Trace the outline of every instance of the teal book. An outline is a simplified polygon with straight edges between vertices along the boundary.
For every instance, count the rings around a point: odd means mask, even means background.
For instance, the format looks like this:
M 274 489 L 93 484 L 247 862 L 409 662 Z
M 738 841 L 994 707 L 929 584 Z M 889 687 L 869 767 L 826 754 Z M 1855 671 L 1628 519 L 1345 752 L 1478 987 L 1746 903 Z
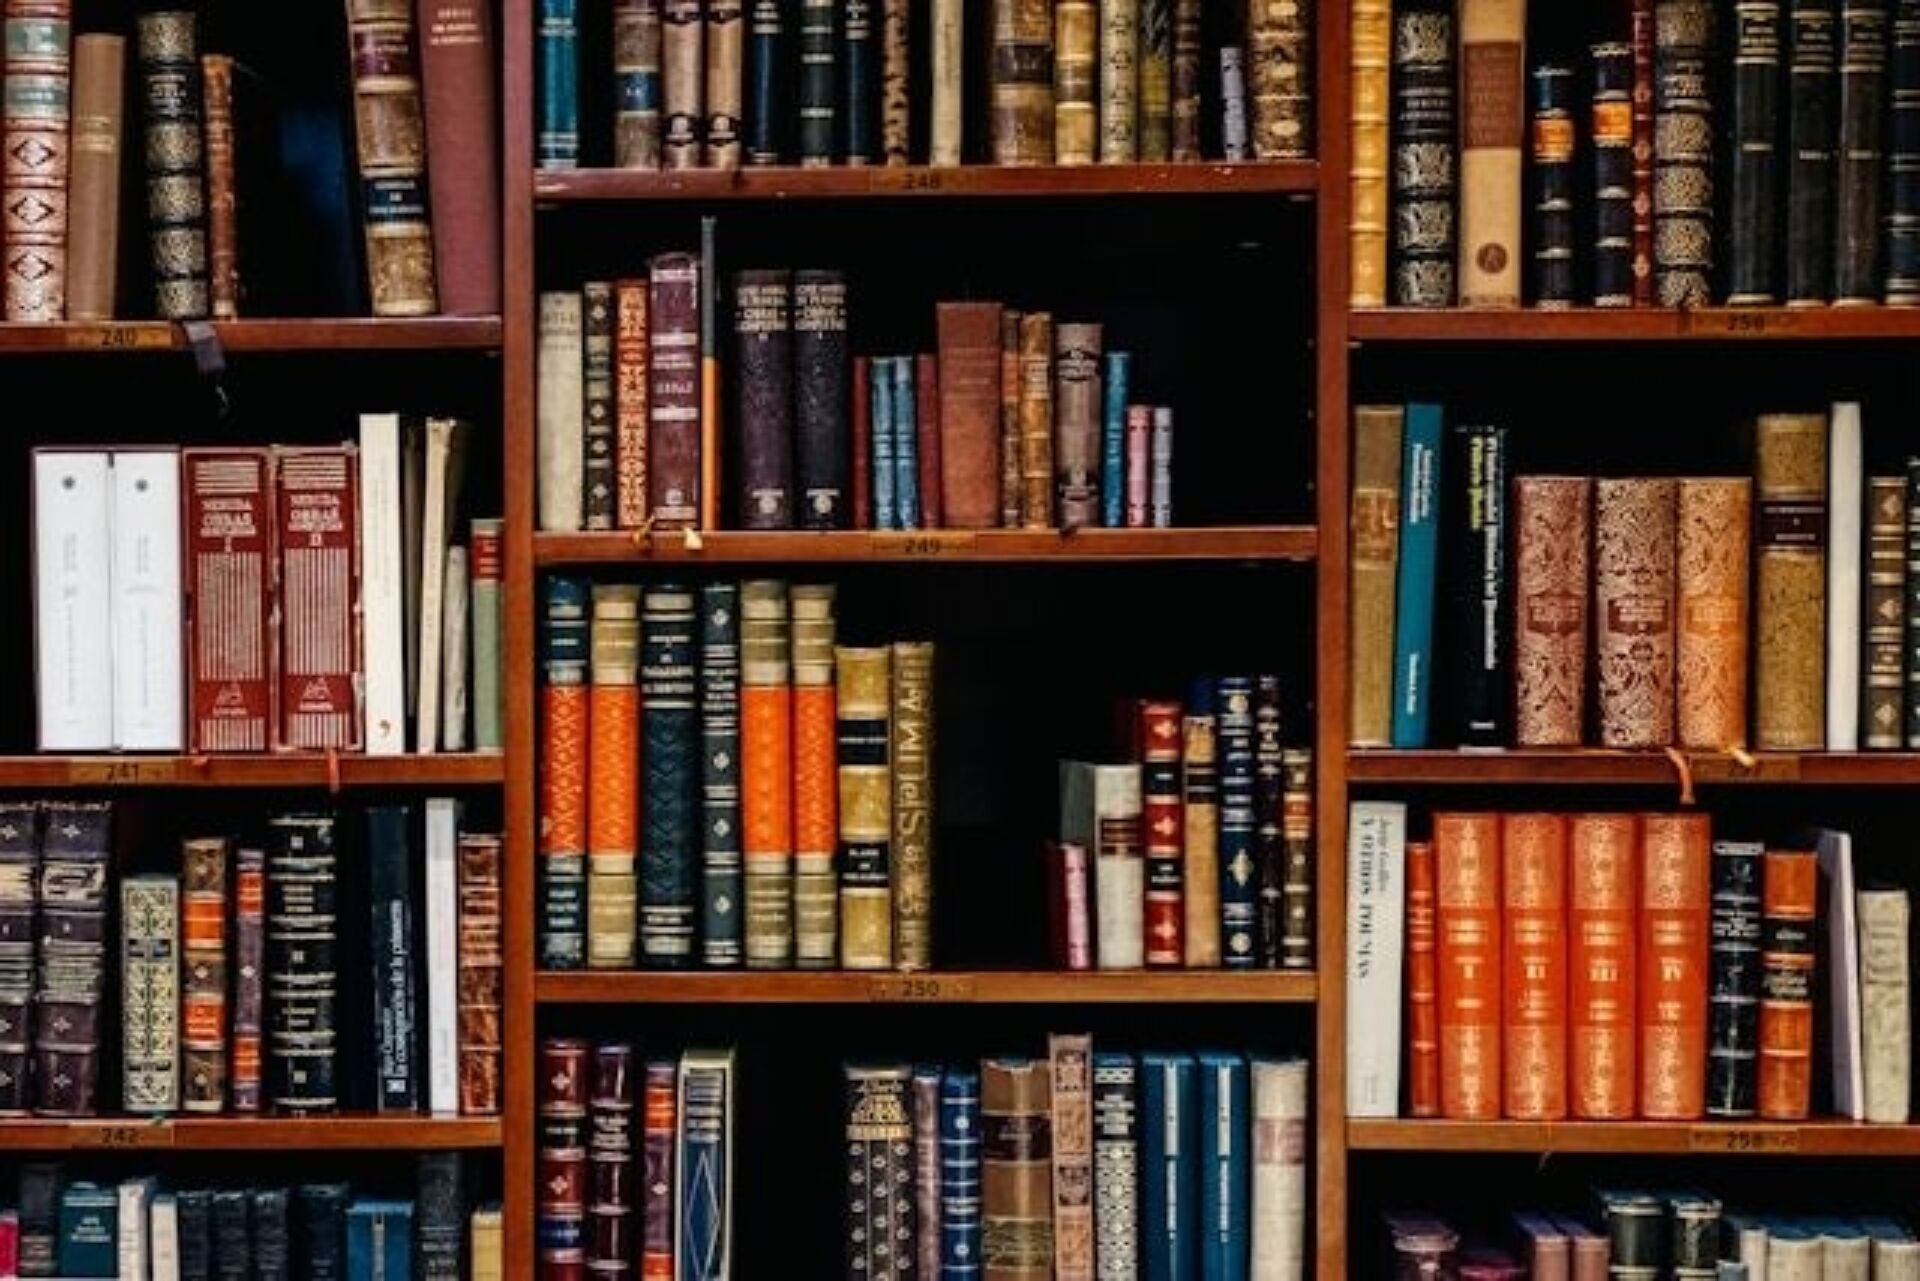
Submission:
M 365 1199 L 352 1202 L 347 1211 L 347 1281 L 413 1281 L 414 1204 L 409 1201 Z
M 1105 354 L 1105 366 L 1101 461 L 1102 526 L 1109 528 L 1123 528 L 1126 481 L 1125 469 L 1125 435 L 1131 376 L 1132 355 L 1124 351 L 1112 351 Z
M 895 489 L 894 374 L 894 358 L 875 356 L 871 362 L 871 420 L 872 454 L 871 463 L 875 529 L 886 530 L 904 527 L 897 518 Z
M 1249 1281 L 1251 1159 L 1248 1148 L 1253 1132 L 1250 1114 L 1250 1079 L 1247 1061 L 1239 1054 L 1205 1051 L 1197 1054 L 1200 1195 L 1199 1274 L 1202 1281 Z
M 57 1256 L 60 1276 L 68 1281 L 118 1277 L 118 1195 L 116 1189 L 89 1182 L 75 1182 L 61 1191 Z
M 920 528 L 920 501 L 918 479 L 918 440 L 915 374 L 913 356 L 893 358 L 892 365 L 894 398 L 892 420 L 895 443 L 893 455 L 896 476 L 894 487 L 898 528 L 908 530 Z
M 1141 1206 L 1139 1221 L 1141 1275 L 1145 1281 L 1198 1281 L 1199 1120 L 1195 1092 L 1196 1061 L 1191 1054 L 1144 1053 L 1140 1059 Z
M 1440 405 L 1415 403 L 1406 406 L 1403 449 L 1400 544 L 1398 571 L 1391 741 L 1393 748 L 1414 749 L 1426 747 L 1432 697 L 1432 639 L 1437 550 L 1437 521 L 1441 482 L 1442 411 Z

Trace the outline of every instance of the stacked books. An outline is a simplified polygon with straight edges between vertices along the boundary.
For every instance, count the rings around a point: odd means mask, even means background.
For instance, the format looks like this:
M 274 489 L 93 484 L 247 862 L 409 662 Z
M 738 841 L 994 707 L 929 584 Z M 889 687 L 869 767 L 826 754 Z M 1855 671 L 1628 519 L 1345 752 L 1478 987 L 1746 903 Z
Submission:
M 296 1186 L 181 1186 L 150 1176 L 132 1176 L 116 1184 L 70 1179 L 62 1164 L 21 1163 L 12 1208 L 0 1212 L 0 1277 L 117 1278 L 121 1281 L 156 1281 L 241 1275 L 381 1279 L 432 1278 L 438 1281 L 495 1281 L 503 1275 L 501 1207 L 471 1204 L 467 1159 L 460 1153 L 423 1153 L 416 1156 L 413 1194 L 403 1198 L 368 1195 L 344 1183 L 307 1183 Z
M 541 294 L 539 367 L 539 517 L 542 530 L 734 528 L 753 530 L 1168 527 L 1174 523 L 1174 408 L 1142 397 L 1132 351 L 1115 347 L 1111 328 L 986 301 L 936 304 L 937 351 L 905 355 L 849 355 L 847 275 L 834 269 L 750 269 L 731 278 L 731 345 L 723 355 L 707 321 L 720 305 L 711 249 L 706 254 L 666 253 L 651 259 L 647 276 Z M 708 392 L 721 366 L 735 425 L 723 450 L 718 407 Z
M 1304 1059 L 1251 1059 L 1229 1052 L 1097 1052 L 1086 1034 L 1054 1034 L 1047 1059 L 991 1058 L 962 1067 L 896 1064 L 846 1065 L 847 1275 L 968 1275 L 981 1262 L 1010 1276 L 1238 1276 L 1277 1281 L 1303 1276 L 1309 1067 Z
M 609 31 L 587 30 L 588 46 L 611 47 L 612 118 L 583 127 L 579 17 L 573 0 L 545 0 L 535 20 L 541 95 L 535 158 L 542 169 L 569 169 L 588 159 L 630 169 L 731 169 L 746 165 L 958 165 L 965 158 L 1017 165 L 1300 158 L 1310 154 L 1311 30 L 1307 6 L 1261 0 L 1244 7 L 1193 0 L 1072 0 L 1063 13 L 1013 0 L 994 0 L 989 28 L 960 0 L 913 6 L 906 0 L 801 0 L 797 10 L 768 0 L 703 6 L 691 0 L 615 0 Z M 963 100 L 984 81 L 988 101 L 965 106 Z M 607 67 L 588 68 L 588 79 L 605 80 Z M 1217 114 L 1203 122 L 1203 99 Z
M 638 1059 L 634 1044 L 550 1037 L 541 1042 L 539 1055 L 537 1229 L 539 1267 L 542 1276 L 600 1275 L 721 1278 L 732 1275 L 734 1112 L 734 1051 L 688 1050 L 677 1058 Z
M 554 576 L 543 583 L 540 793 L 540 957 L 545 969 L 705 967 L 923 969 L 931 965 L 934 834 L 934 646 L 924 641 L 857 647 L 836 644 L 835 587 L 773 580 L 634 586 Z
M 1312 894 L 1313 870 L 1311 751 L 1285 745 L 1279 677 L 1262 675 L 1196 679 L 1185 702 L 1150 698 L 1131 705 L 1127 719 L 1133 761 L 1123 764 L 1060 763 L 1060 839 L 1049 847 L 1049 910 L 1054 965 L 1064 969 L 1162 967 L 1312 969 Z
M 1351 813 L 1349 1114 L 1402 1115 L 1401 1069 L 1405 1066 L 1404 1115 L 1476 1120 L 1806 1119 L 1816 1090 L 1841 1119 L 1899 1124 L 1909 1118 L 1911 1067 L 1909 892 L 1857 883 L 1851 834 L 1823 828 L 1804 846 L 1714 839 L 1706 814 L 1434 813 L 1430 841 L 1407 841 L 1403 805 L 1364 801 Z M 1816 1073 L 1815 1020 L 1824 1016 L 1829 1070 Z
M 500 599 L 503 566 L 501 521 L 473 520 L 465 545 L 458 539 L 468 428 L 457 420 L 368 414 L 357 446 L 80 449 L 44 448 L 33 451 L 34 568 L 39 747 L 60 752 L 115 750 L 167 752 L 365 751 L 376 755 L 501 748 Z

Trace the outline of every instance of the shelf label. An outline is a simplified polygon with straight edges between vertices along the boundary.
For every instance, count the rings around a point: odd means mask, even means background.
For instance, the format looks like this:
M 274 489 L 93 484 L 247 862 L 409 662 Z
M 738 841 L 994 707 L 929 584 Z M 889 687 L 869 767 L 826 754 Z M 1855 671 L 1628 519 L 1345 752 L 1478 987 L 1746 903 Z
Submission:
M 908 168 L 896 171 L 882 167 L 873 170 L 871 190 L 878 191 L 937 192 L 944 190 L 946 186 L 947 171 L 940 168 L 928 167 Z
M 910 974 L 905 975 L 876 976 L 868 983 L 868 1000 L 872 1002 L 897 1003 L 930 1002 L 968 1002 L 974 999 L 974 979 L 970 976 Z
M 167 349 L 173 345 L 173 337 L 169 328 L 161 324 L 127 323 L 76 326 L 65 331 L 65 343 L 69 349 L 106 350 Z
M 1735 337 L 1745 336 L 1752 337 L 1775 336 L 1797 330 L 1800 324 L 1800 313 L 1791 310 L 1726 308 L 1687 313 L 1685 323 L 1687 330 L 1699 333 Z
M 1786 1126 L 1696 1125 L 1689 1129 L 1689 1149 L 1694 1152 L 1729 1154 L 1785 1154 L 1799 1152 L 1801 1133 L 1798 1127 Z
M 874 555 L 910 559 L 935 559 L 952 556 L 964 556 L 977 546 L 977 537 L 973 532 L 957 531 L 930 531 L 909 533 L 880 533 L 873 536 L 872 547 Z
M 153 759 L 131 757 L 117 759 L 77 760 L 70 763 L 67 772 L 67 783 L 74 785 L 112 785 L 174 782 L 179 776 L 179 762 L 172 759 Z
M 106 1149 L 169 1148 L 175 1145 L 174 1124 L 170 1121 L 132 1122 L 99 1126 L 77 1126 L 70 1132 L 74 1146 Z

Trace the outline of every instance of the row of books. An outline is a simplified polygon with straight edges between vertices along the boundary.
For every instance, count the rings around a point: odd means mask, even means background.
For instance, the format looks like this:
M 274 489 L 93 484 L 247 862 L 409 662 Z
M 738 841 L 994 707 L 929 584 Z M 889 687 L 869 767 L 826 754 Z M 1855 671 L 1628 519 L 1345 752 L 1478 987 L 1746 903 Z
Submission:
M 770 580 L 637 587 L 553 576 L 545 581 L 540 772 L 540 956 L 544 968 L 705 967 L 923 969 L 931 965 L 934 843 L 934 646 L 921 641 L 872 646 L 836 645 L 835 587 Z
M 702 5 L 685 0 L 615 0 L 608 27 L 587 29 L 589 47 L 611 47 L 611 64 L 588 72 L 611 80 L 611 163 L 620 168 L 672 170 L 777 165 L 961 164 L 964 153 L 984 150 L 964 136 L 983 127 L 992 163 L 1006 165 L 1107 163 L 1298 158 L 1310 154 L 1311 18 L 1306 5 L 1259 0 L 1243 7 L 1192 0 L 1077 0 L 1058 6 L 995 0 L 988 8 L 947 0 L 917 7 L 906 0 L 810 0 Z M 583 159 L 581 104 L 605 98 L 581 87 L 581 31 L 578 0 L 543 0 L 536 21 L 541 96 L 536 156 L 540 168 L 571 169 Z M 962 106 L 967 84 L 988 87 L 987 112 Z M 1203 131 L 1203 104 L 1214 109 L 1214 126 Z
M 365 750 L 371 754 L 500 749 L 502 528 L 498 519 L 474 520 L 466 546 L 457 539 L 468 430 L 460 421 L 364 414 L 358 447 L 40 449 L 33 451 L 34 575 L 39 747 L 44 751 L 261 752 L 272 750 Z
M 743 529 L 1165 527 L 1173 523 L 1174 409 L 1137 400 L 1132 352 L 1108 349 L 1101 323 L 1060 321 L 1047 311 L 1019 312 L 994 301 L 936 304 L 937 354 L 849 356 L 847 281 L 841 270 L 754 269 L 733 275 L 728 400 L 735 407 L 737 460 L 722 480 L 719 411 L 703 393 L 703 367 L 721 356 L 699 320 L 719 282 L 694 254 L 668 253 L 651 259 L 647 276 L 542 294 L 539 342 L 539 520 L 546 531 L 715 527 L 717 517 Z
M 538 1277 L 545 1281 L 589 1276 L 732 1277 L 735 1051 L 689 1049 L 676 1058 L 639 1058 L 633 1043 L 548 1037 L 539 1046 L 537 1183 L 535 1199 Z
M 1851 305 L 1920 302 L 1920 37 L 1905 4 L 1883 0 L 1729 3 L 1718 0 L 1639 0 L 1581 59 L 1525 58 L 1526 3 L 1499 0 L 1371 0 L 1369 20 L 1354 19 L 1354 101 L 1378 107 L 1354 116 L 1355 191 L 1353 299 L 1356 305 L 1541 306 Z M 1523 175 L 1522 140 L 1531 136 L 1529 163 Z
M 363 1194 L 345 1183 L 234 1187 L 173 1186 L 152 1176 L 135 1176 L 114 1184 L 71 1178 L 59 1162 L 20 1164 L 14 1208 L 0 1211 L 0 1281 L 21 1277 L 139 1281 L 207 1281 L 244 1276 L 269 1281 L 414 1281 L 495 1281 L 503 1275 L 501 1208 L 496 1204 L 472 1204 L 466 1158 L 460 1153 L 420 1153 L 415 1160 L 415 1195 L 408 1199 Z
M 1909 1224 L 1897 1218 L 1787 1215 L 1727 1211 L 1722 1200 L 1709 1192 L 1597 1189 L 1585 1211 L 1516 1210 L 1499 1231 L 1462 1234 L 1447 1217 L 1425 1210 L 1391 1211 L 1383 1216 L 1388 1272 L 1392 1276 L 1451 1277 L 1481 1281 L 1521 1281 L 1526 1277 L 1595 1281 L 1632 1276 L 1718 1277 L 1722 1281 L 1907 1281 L 1920 1276 L 1920 1243 Z
M 325 1113 L 345 1105 L 371 1111 L 494 1114 L 501 1109 L 501 842 L 498 835 L 461 831 L 457 802 L 434 797 L 424 807 L 376 806 L 365 812 L 365 873 L 344 869 L 338 817 L 325 814 L 276 815 L 265 821 L 263 839 L 195 838 L 183 840 L 176 872 L 114 871 L 113 807 L 105 803 L 11 803 L 0 807 L 0 1115 L 94 1116 L 114 1106 L 130 1114 Z M 117 1100 L 100 1089 L 102 1041 L 117 1025 L 121 1038 Z
M 1186 702 L 1146 698 L 1131 706 L 1128 722 L 1135 760 L 1124 765 L 1063 761 L 1059 765 L 1060 837 L 1049 849 L 1049 915 L 1054 963 L 1062 969 L 1199 968 L 1312 968 L 1313 845 L 1310 749 L 1285 746 L 1278 676 L 1265 674 L 1193 680 Z
M 1807 750 L 1895 749 L 1920 743 L 1920 613 L 1909 615 L 1910 494 L 1920 474 L 1920 461 L 1898 474 L 1868 476 L 1866 436 L 1860 404 L 1843 401 L 1824 414 L 1765 414 L 1755 422 L 1754 477 L 1614 478 L 1538 475 L 1512 478 L 1507 428 L 1468 422 L 1445 432 L 1440 405 L 1366 406 L 1356 409 L 1353 505 L 1351 743 L 1364 747 L 1424 748 L 1442 690 L 1454 703 L 1439 738 L 1472 746 L 1656 748 Z
M 1404 805 L 1368 801 L 1353 806 L 1348 908 L 1356 932 L 1350 947 L 1349 1114 L 1398 1116 L 1404 1063 L 1406 1115 L 1458 1119 L 1806 1119 L 1814 1097 L 1816 1018 L 1825 1017 L 1831 1070 L 1821 1074 L 1835 1114 L 1850 1120 L 1902 1124 L 1911 1116 L 1910 903 L 1907 890 L 1857 884 L 1851 834 L 1820 829 L 1804 847 L 1715 839 L 1706 814 L 1434 813 L 1429 841 L 1408 841 Z

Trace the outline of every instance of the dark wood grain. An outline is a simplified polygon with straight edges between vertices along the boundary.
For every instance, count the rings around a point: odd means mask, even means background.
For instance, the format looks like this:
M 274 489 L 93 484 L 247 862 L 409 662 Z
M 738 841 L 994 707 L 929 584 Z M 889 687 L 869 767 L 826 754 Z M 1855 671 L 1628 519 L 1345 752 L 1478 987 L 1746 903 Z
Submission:
M 300 319 L 252 319 L 216 322 L 213 327 L 224 349 L 231 352 L 290 352 L 428 350 L 486 351 L 500 348 L 504 329 L 499 317 L 428 317 L 417 319 L 338 318 Z M 159 320 L 44 324 L 0 324 L 0 355 L 98 354 L 181 351 L 188 346 L 183 327 Z
M 501 1145 L 502 1125 L 498 1118 L 342 1115 L 317 1117 L 109 1117 L 66 1120 L 0 1118 L 0 1151 L 130 1150 L 247 1151 L 323 1151 L 465 1149 L 497 1148 Z
M 1360 309 L 1350 313 L 1348 336 L 1359 342 L 1518 342 L 1522 343 L 1703 341 L 1707 342 L 1897 340 L 1920 338 L 1920 308 L 1879 307 L 1815 308 L 1755 307 L 1751 308 L 1649 309 Z
M 540 534 L 534 536 L 534 563 L 545 566 L 656 561 L 729 563 L 908 562 L 1058 562 L 1128 560 L 1211 560 L 1304 561 L 1313 559 L 1318 545 L 1317 531 L 1310 525 L 1179 529 L 1085 529 L 1073 532 L 1011 529 L 892 532 L 852 531 L 717 532 Z
M 749 168 L 730 171 L 644 171 L 605 169 L 542 172 L 535 175 L 535 199 L 545 203 L 690 200 L 774 200 L 930 198 L 994 199 L 1239 193 L 1312 195 L 1318 187 L 1318 166 L 1309 161 L 1236 164 L 1202 163 L 1003 168 L 984 165 L 940 168 L 926 166 L 804 169 L 795 167 Z
M 1875 1125 L 1833 1120 L 1791 1124 L 1727 1122 L 1679 1123 L 1635 1120 L 1612 1122 L 1477 1122 L 1434 1120 L 1347 1120 L 1347 1147 L 1356 1152 L 1476 1152 L 1783 1157 L 1920 1157 L 1920 1125 Z
M 1318 979 L 1311 973 L 1224 971 L 1156 971 L 776 972 L 542 972 L 536 978 L 537 1000 L 543 1004 L 713 1003 L 928 1004 L 1028 1004 L 1197 1002 L 1216 1003 L 1303 1003 L 1315 1000 Z
M 127 787 L 176 788 L 390 787 L 403 786 L 479 786 L 500 784 L 506 776 L 505 757 L 499 753 L 470 753 L 405 756 L 324 755 L 290 754 L 175 756 L 115 755 L 34 755 L 0 756 L 0 788 Z

